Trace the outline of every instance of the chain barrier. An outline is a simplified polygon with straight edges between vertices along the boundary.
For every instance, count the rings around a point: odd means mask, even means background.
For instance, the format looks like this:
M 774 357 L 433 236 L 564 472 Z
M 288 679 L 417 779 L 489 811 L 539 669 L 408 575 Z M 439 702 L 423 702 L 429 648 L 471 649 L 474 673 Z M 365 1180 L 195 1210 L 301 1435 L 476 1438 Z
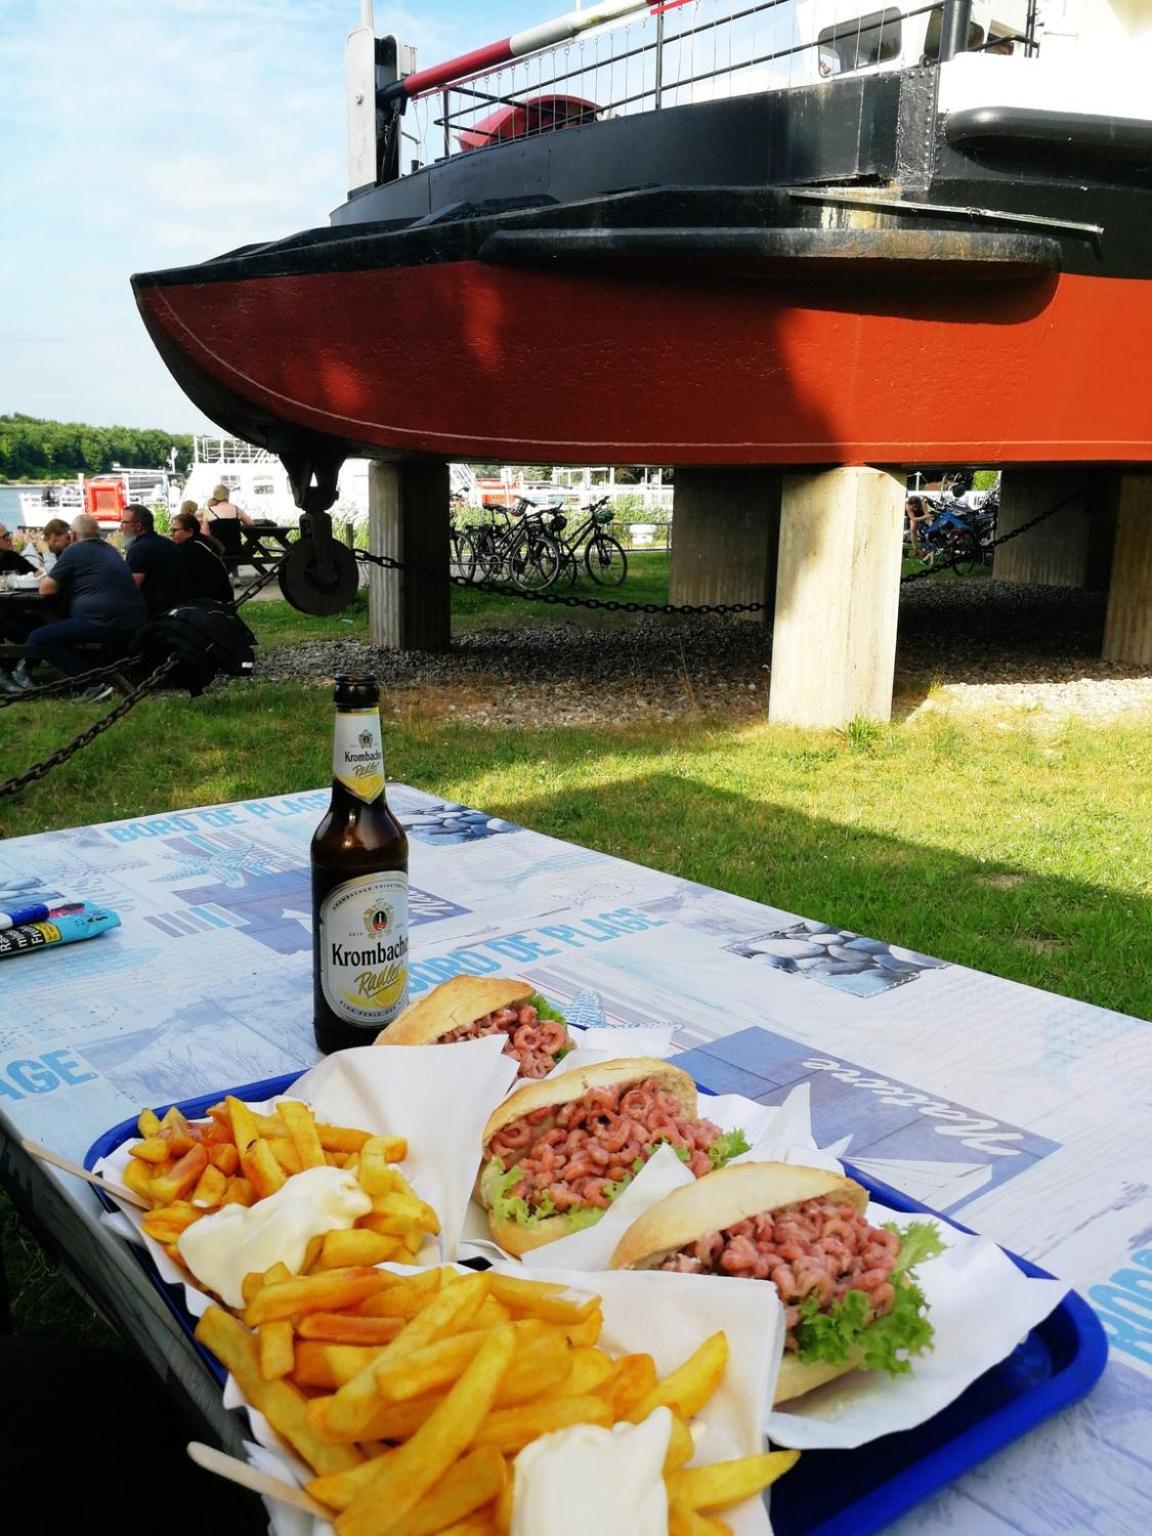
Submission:
M 230 607 L 235 611 L 269 585 L 273 579 L 277 578 L 285 555 L 272 566 L 259 574 L 257 578 L 237 596 L 234 596 Z
M 66 691 L 87 683 L 92 683 L 114 675 L 139 663 L 143 659 L 138 655 L 117 660 L 79 674 L 66 676 L 13 693 L 0 695 L 0 710 L 24 702 Z
M 489 582 L 474 582 L 465 577 L 421 567 L 412 567 L 390 557 L 357 550 L 356 556 L 361 562 L 399 571 L 426 580 L 444 582 L 467 589 L 549 605 L 614 612 L 668 615 L 684 614 L 719 615 L 765 611 L 769 605 L 756 602 L 720 604 L 680 605 L 582 598 L 569 594 L 528 591 Z
M 173 654 L 154 669 L 152 673 L 120 700 L 114 708 L 44 760 L 32 766 L 23 773 L 0 784 L 0 798 L 15 795 L 32 783 L 42 779 L 52 770 L 61 765 L 126 715 L 180 663 L 180 656 Z
M 41 780 L 129 713 L 144 697 L 161 683 L 180 663 L 179 656 L 172 654 L 120 700 L 109 712 L 51 755 L 19 775 L 0 783 L 0 799 L 17 794 L 30 784 Z M 0 695 L 0 710 L 21 703 L 66 692 L 120 673 L 139 664 L 144 658 L 138 653 L 81 673 L 56 679 L 16 693 Z M 281 562 L 276 562 L 236 597 L 230 606 L 233 613 L 271 582 L 278 574 Z
M 757 602 L 721 604 L 681 605 L 585 598 L 546 591 L 527 591 L 497 583 L 473 581 L 466 577 L 420 567 L 411 567 L 391 557 L 356 549 L 356 558 L 361 562 L 399 571 L 426 580 L 448 583 L 465 589 L 554 606 L 615 612 L 663 615 L 720 615 L 768 611 L 771 605 Z M 1027 532 L 1068 507 L 1086 492 L 1087 486 L 1081 485 L 1038 515 L 1005 534 L 978 547 L 981 557 Z M 974 556 L 962 553 L 901 577 L 902 584 L 936 575 L 970 561 Z
M 1018 527 L 987 543 L 975 546 L 980 557 L 1029 531 L 1066 508 L 1087 492 L 1088 486 L 1084 484 L 1075 489 L 1052 506 Z M 901 584 L 933 576 L 961 564 L 968 564 L 975 556 L 970 553 L 959 553 L 942 563 L 935 563 L 920 570 L 901 576 Z

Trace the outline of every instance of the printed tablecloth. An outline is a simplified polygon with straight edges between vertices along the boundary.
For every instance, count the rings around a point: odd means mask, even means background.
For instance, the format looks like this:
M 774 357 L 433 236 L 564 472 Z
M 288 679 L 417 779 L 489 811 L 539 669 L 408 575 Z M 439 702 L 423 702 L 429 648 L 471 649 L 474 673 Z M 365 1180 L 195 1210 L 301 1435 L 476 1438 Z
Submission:
M 902 1519 L 901 1533 L 1092 1532 L 1146 1536 L 1152 1517 L 1152 1024 L 938 961 L 834 926 L 670 877 L 394 784 L 388 794 L 411 839 L 412 995 L 458 972 L 523 974 L 566 1006 L 573 1021 L 672 1022 L 693 1074 L 707 1087 L 776 1103 L 798 1082 L 810 1082 L 815 1131 L 822 1144 L 851 1133 L 847 1157 L 864 1170 L 1001 1241 L 1072 1282 L 1094 1305 L 1111 1339 L 1111 1362 L 1092 1396 Z M 78 1160 L 98 1134 L 142 1108 L 300 1069 L 313 1062 L 308 842 L 329 795 L 327 790 L 53 832 L 0 844 L 0 911 L 42 892 L 107 904 L 122 915 L 123 928 L 90 942 L 5 962 L 0 969 L 0 1113 L 6 1134 L 33 1137 Z M 124 1245 L 96 1223 L 97 1202 L 84 1185 L 30 1162 L 11 1141 L 4 1149 L 4 1178 L 71 1258 L 86 1285 L 211 1419 L 225 1443 L 239 1444 L 236 1422 L 222 1413 L 214 1386 Z

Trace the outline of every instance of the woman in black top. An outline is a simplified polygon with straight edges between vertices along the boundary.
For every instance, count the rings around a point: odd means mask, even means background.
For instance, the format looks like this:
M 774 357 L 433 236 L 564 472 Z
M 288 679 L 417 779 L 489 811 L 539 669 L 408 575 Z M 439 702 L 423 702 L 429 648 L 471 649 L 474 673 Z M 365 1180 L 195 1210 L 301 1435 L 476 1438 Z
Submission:
M 12 533 L 4 526 L 0 524 L 0 574 L 31 574 L 35 572 L 36 567 L 14 548 Z
M 207 538 L 201 533 L 199 520 L 194 512 L 181 511 L 173 518 L 170 535 L 178 547 L 184 562 L 186 600 L 195 602 L 207 599 L 228 604 L 232 603 L 232 588 L 226 569 L 217 552 L 219 548 L 215 540 Z

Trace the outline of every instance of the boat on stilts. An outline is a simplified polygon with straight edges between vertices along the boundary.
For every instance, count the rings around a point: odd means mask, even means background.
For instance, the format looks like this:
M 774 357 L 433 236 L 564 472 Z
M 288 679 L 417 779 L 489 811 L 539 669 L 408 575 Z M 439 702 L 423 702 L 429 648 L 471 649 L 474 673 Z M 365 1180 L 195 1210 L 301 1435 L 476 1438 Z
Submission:
M 369 7 L 347 48 L 351 190 L 323 228 L 132 279 L 141 314 L 168 367 L 195 403 L 230 432 L 282 456 L 318 550 L 330 547 L 325 516 L 345 457 L 559 463 L 738 465 L 1139 462 L 1152 460 L 1152 20 L 1134 0 L 940 0 L 879 6 L 855 0 L 607 0 L 426 70 L 397 39 L 375 37 Z

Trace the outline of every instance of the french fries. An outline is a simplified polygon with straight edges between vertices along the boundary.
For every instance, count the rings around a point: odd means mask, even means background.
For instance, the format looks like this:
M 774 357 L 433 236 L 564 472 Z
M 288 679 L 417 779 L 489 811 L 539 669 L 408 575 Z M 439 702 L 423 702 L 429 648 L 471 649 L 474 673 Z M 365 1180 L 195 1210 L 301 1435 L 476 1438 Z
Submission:
M 408 1155 L 406 1139 L 320 1123 L 307 1105 L 291 1099 L 279 1100 L 274 1115 L 263 1114 L 231 1095 L 209 1110 L 205 1121 L 190 1122 L 174 1107 L 161 1118 L 149 1109 L 142 1112 L 137 1123 L 141 1139 L 133 1144 L 123 1178 L 125 1185 L 146 1200 L 150 1208 L 142 1221 L 143 1230 L 179 1261 L 179 1235 L 200 1218 L 234 1204 L 250 1207 L 278 1192 L 296 1173 L 327 1166 L 348 1169 L 372 1202 L 372 1209 L 348 1229 L 333 1230 L 311 1240 L 300 1271 L 304 1274 L 372 1266 L 385 1262 L 412 1263 L 429 1237 L 440 1234 L 437 1212 L 417 1196 L 396 1165 Z M 369 1342 L 373 1339 L 346 1334 L 312 1334 L 336 1342 Z
M 513 1516 L 515 1456 L 538 1437 L 579 1423 L 604 1427 L 640 1421 L 661 1406 L 671 1412 L 671 1431 L 664 1464 L 671 1536 L 721 1536 L 729 1529 L 716 1514 L 756 1495 L 795 1464 L 796 1452 L 774 1452 L 696 1467 L 690 1419 L 705 1407 L 723 1379 L 729 1346 L 724 1333 L 715 1334 L 661 1380 L 650 1354 L 611 1355 L 599 1342 L 603 1321 L 599 1299 L 526 1278 L 434 1268 L 409 1275 L 355 1267 L 291 1277 L 280 1268 L 250 1278 L 243 1321 L 216 1307 L 204 1314 L 195 1333 L 232 1371 L 245 1395 L 313 1470 L 306 1490 L 329 1511 L 338 1536 L 507 1536 Z

